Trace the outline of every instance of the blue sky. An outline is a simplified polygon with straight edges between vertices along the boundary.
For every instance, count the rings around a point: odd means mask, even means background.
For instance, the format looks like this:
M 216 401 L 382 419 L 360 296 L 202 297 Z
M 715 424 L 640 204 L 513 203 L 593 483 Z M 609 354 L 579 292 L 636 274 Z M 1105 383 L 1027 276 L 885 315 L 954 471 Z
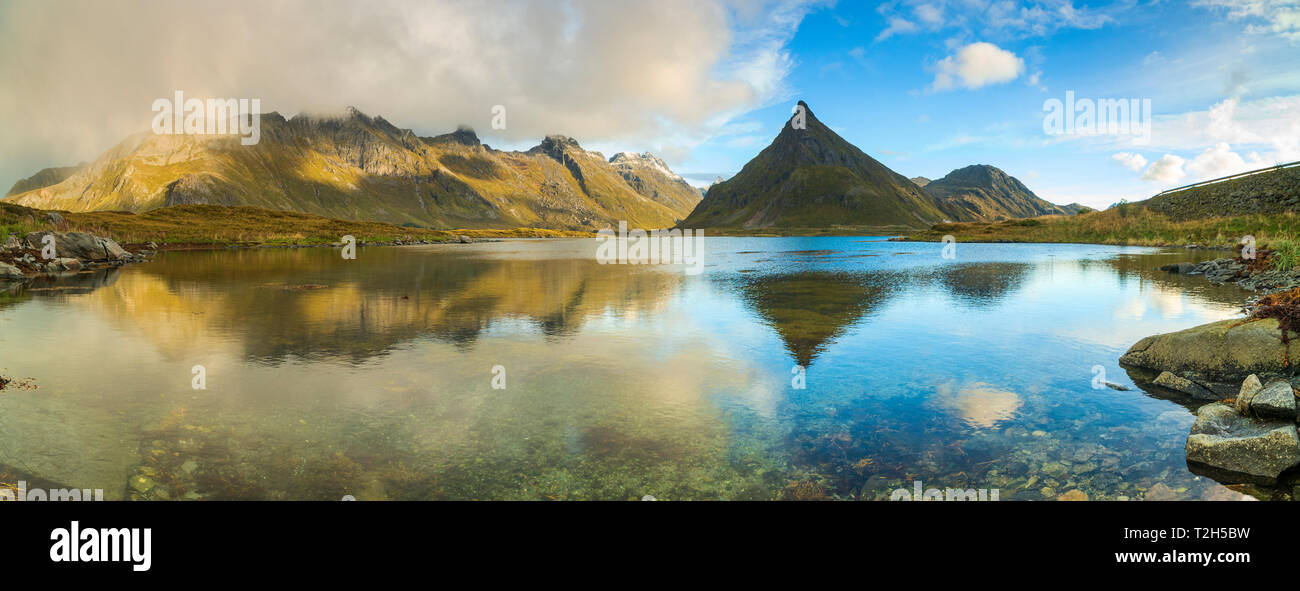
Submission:
M 478 1 L 344 0 L 229 0 L 215 4 L 156 0 L 0 2 L 0 78 L 14 83 L 0 85 L 0 190 L 42 168 L 94 160 L 129 134 L 149 130 L 157 97 L 259 98 L 264 112 L 330 114 L 351 106 L 429 136 L 471 124 L 493 148 L 529 149 L 550 133 L 569 135 L 593 151 L 652 151 L 697 185 L 734 174 L 775 136 L 797 100 L 806 100 L 820 120 L 902 175 L 937 178 L 956 168 L 982 162 L 1003 168 L 1047 200 L 1103 207 L 1122 199 L 1137 200 L 1177 185 L 1300 158 L 1300 0 L 1119 0 L 893 0 L 881 3 L 821 0 L 482 0 Z M 1132 135 L 1049 135 L 1044 132 L 1044 103 L 1072 92 L 1078 99 L 1149 99 L 1154 114 L 1149 143 L 1135 146 Z M 508 126 L 494 129 L 490 120 L 497 105 L 506 108 Z
M 796 99 L 806 100 L 815 114 L 849 141 L 903 175 L 937 178 L 956 168 L 975 163 L 993 164 L 1022 180 L 1039 195 L 1055 202 L 1105 206 L 1122 199 L 1137 200 L 1178 185 L 1300 157 L 1300 35 L 1295 28 L 1272 31 L 1270 17 L 1285 22 L 1286 13 L 1250 13 L 1248 3 L 1129 2 L 1076 4 L 1060 2 L 1016 3 L 1001 17 L 988 9 L 989 2 L 846 2 L 808 12 L 787 46 L 792 61 L 780 99 L 735 118 L 727 126 L 733 130 L 700 143 L 685 160 L 669 163 L 696 182 L 711 174 L 732 175 L 779 131 Z M 1155 121 L 1149 145 L 1133 145 L 1129 136 L 1048 136 L 1043 130 L 1044 100 L 1064 99 L 1067 90 L 1079 97 L 1150 99 Z M 942 62 L 974 43 L 988 43 L 1012 55 L 1023 66 L 985 71 L 970 63 L 971 84 L 935 89 Z M 885 34 L 892 20 L 905 32 Z M 1044 10 L 1039 16 L 1024 17 L 1035 6 Z M 1234 4 L 1248 7 L 1245 13 L 1234 12 Z M 1292 19 L 1300 10 L 1291 2 Z

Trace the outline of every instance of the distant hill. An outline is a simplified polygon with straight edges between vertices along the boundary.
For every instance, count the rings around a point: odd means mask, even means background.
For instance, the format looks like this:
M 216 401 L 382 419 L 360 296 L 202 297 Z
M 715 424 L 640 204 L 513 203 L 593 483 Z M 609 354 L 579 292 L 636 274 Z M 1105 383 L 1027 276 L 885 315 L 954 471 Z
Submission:
M 925 177 L 919 176 L 910 179 L 913 183 L 920 187 L 924 187 L 933 181 Z
M 788 120 L 774 140 L 730 179 L 714 184 L 696 208 L 680 225 L 689 228 L 809 228 L 836 225 L 855 225 L 924 227 L 943 218 L 933 200 L 911 181 L 888 168 L 842 138 L 818 120 L 805 102 L 799 101 L 804 111 L 804 130 L 791 126 L 797 115 Z
M 8 196 L 43 188 L 51 185 L 58 184 L 73 174 L 86 167 L 87 163 L 82 163 L 75 166 L 46 168 L 29 177 L 18 180 L 4 196 Z
M 1051 214 L 1070 214 L 1066 210 L 1038 197 L 1016 178 L 993 166 L 977 164 L 955 170 L 940 179 L 932 181 L 924 186 L 924 191 L 935 199 L 939 207 L 951 221 L 993 221 L 1004 219 L 1025 218 Z
M 261 141 L 244 147 L 236 136 L 162 135 L 145 132 L 131 136 L 88 165 L 49 185 L 59 174 L 43 172 L 4 200 L 32 207 L 79 212 L 113 210 L 139 212 L 182 204 L 241 205 L 301 212 L 336 218 L 439 228 L 506 228 L 525 227 L 590 230 L 613 226 L 623 219 L 636 228 L 667 228 L 686 216 L 700 199 L 698 191 L 673 174 L 662 161 L 648 154 L 617 156 L 611 161 L 564 136 L 549 136 L 528 152 L 502 152 L 483 144 L 469 128 L 433 137 L 423 137 L 351 108 L 339 116 L 296 116 L 289 120 L 275 113 L 261 115 Z

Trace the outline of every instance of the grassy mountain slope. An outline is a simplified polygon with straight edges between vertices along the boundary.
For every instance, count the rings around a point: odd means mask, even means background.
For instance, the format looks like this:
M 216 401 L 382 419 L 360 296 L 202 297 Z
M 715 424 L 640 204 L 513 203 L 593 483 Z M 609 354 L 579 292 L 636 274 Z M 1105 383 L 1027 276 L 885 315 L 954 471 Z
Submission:
M 1296 242 L 1300 235 L 1300 169 L 1279 169 L 1130 203 L 1123 202 L 1103 211 L 1087 211 L 1071 216 L 1046 216 L 1033 219 L 967 223 L 939 224 L 908 237 L 917 240 L 939 240 L 950 233 L 959 241 L 991 241 L 1174 245 L 1194 244 L 1226 248 L 1238 245 L 1244 236 L 1253 236 L 1261 248 Z
M 79 212 L 113 210 L 137 212 L 183 204 L 240 205 L 303 212 L 327 217 L 439 228 L 500 228 L 529 227 L 594 230 L 626 220 L 635 227 L 665 228 L 686 215 L 697 199 L 695 190 L 675 186 L 656 170 L 634 170 L 658 189 L 655 195 L 640 194 L 619 170 L 598 153 L 585 151 L 573 139 L 552 135 L 528 152 L 502 152 L 480 143 L 471 129 L 433 137 L 419 137 L 384 120 L 352 110 L 340 117 L 297 116 L 287 120 L 275 112 L 261 116 L 261 142 L 243 147 L 236 136 L 133 135 L 60 183 L 6 197 L 7 201 L 38 208 Z
M 1183 220 L 1214 216 L 1249 214 L 1268 214 L 1300 210 L 1300 167 L 1285 168 L 1160 195 L 1139 203 L 1153 211 L 1165 214 L 1174 219 Z
M 932 199 L 911 181 L 886 167 L 843 139 L 819 121 L 801 100 L 805 113 L 805 129 L 795 129 L 789 120 L 773 142 L 730 179 L 713 185 L 698 206 L 680 225 L 689 228 L 772 228 L 825 227 L 832 225 L 923 226 L 942 219 L 942 215 Z
M 951 172 L 943 178 L 929 182 L 922 189 L 934 198 L 948 219 L 954 221 L 995 221 L 1003 219 L 1024 218 L 1055 214 L 1066 214 L 1066 210 L 1038 197 L 1017 179 L 990 165 L 971 165 Z

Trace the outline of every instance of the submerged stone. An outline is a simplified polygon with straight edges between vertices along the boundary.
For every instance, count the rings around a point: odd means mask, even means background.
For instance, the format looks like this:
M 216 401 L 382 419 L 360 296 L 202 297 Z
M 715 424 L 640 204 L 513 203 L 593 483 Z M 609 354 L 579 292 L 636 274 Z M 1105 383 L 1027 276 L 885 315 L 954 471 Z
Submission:
M 1206 400 L 1216 400 L 1220 397 L 1207 388 L 1185 378 L 1176 375 L 1168 371 L 1163 371 L 1152 383 L 1199 399 Z

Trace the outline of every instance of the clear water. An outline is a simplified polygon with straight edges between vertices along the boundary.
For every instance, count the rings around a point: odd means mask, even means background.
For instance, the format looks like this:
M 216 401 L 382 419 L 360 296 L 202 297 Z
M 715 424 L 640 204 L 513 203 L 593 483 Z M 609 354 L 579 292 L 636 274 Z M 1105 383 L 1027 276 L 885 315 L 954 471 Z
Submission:
M 1093 499 L 1142 498 L 1151 490 L 1189 500 L 1236 494 L 1187 470 L 1183 449 L 1192 411 L 1139 390 L 1093 389 L 1094 365 L 1112 382 L 1133 386 L 1115 360 L 1139 338 L 1237 315 L 1244 292 L 1154 270 L 1159 265 L 1214 256 L 1193 251 L 1082 245 L 959 244 L 954 259 L 943 259 L 939 244 L 900 243 L 863 238 L 707 238 L 704 274 L 691 276 L 672 266 L 598 265 L 592 239 L 362 249 L 354 261 L 326 248 L 162 253 L 153 263 L 40 283 L 0 296 L 0 373 L 30 386 L 0 391 L 0 480 L 105 490 L 107 498 L 188 499 L 637 499 L 887 498 L 898 487 L 999 489 L 1001 499 L 1040 500 L 1078 489 Z M 202 365 L 207 389 L 195 390 L 193 368 Z M 798 365 L 806 367 L 803 389 L 794 387 Z

